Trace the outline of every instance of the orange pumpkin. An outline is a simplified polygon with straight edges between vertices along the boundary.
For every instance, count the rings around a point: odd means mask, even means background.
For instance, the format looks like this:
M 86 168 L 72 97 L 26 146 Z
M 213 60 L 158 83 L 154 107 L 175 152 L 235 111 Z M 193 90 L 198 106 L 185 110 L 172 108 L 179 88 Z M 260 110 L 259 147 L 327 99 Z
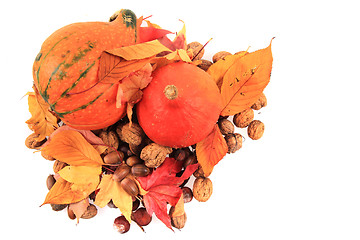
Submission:
M 137 115 L 139 123 L 149 138 L 155 142 L 162 145 L 177 148 L 189 146 L 199 142 L 207 136 L 212 130 L 218 119 L 221 109 L 221 97 L 218 87 L 212 79 L 209 74 L 192 64 L 181 62 L 177 62 L 165 66 L 155 70 L 153 73 L 153 79 L 146 89 L 143 90 L 143 95 L 142 99 L 137 105 Z
M 121 10 L 118 18 L 112 22 L 88 22 L 71 24 L 58 30 L 46 39 L 41 48 L 40 52 L 36 58 L 33 67 L 33 73 L 34 83 L 40 94 L 49 105 L 54 112 L 68 125 L 80 129 L 98 129 L 106 127 L 115 123 L 125 115 L 125 103 L 122 108 L 116 108 L 117 84 L 106 84 L 99 82 L 98 76 L 99 58 L 103 51 L 130 45 L 137 43 L 139 38 L 138 34 L 139 28 L 135 14 L 129 10 Z

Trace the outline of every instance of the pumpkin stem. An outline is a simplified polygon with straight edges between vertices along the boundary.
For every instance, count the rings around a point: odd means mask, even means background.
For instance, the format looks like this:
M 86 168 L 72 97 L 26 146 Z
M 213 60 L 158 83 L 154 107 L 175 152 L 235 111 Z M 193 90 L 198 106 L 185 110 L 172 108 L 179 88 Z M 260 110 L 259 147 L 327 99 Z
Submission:
M 164 93 L 166 97 L 170 100 L 173 100 L 177 98 L 178 96 L 178 91 L 176 86 L 174 85 L 167 85 L 164 90 Z

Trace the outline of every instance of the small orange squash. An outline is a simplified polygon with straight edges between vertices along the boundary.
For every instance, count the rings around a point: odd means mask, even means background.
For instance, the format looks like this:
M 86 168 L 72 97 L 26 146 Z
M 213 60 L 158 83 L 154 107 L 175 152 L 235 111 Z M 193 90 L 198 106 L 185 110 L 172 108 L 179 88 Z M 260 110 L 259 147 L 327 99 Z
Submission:
M 99 82 L 98 76 L 99 60 L 101 53 L 105 50 L 113 49 L 138 43 L 139 24 L 134 13 L 129 10 L 121 10 L 118 18 L 112 22 L 88 22 L 71 24 L 56 31 L 46 39 L 42 46 L 40 51 L 35 60 L 33 67 L 33 73 L 34 83 L 39 93 L 50 106 L 53 111 L 68 125 L 80 129 L 98 129 L 106 127 L 115 123 L 125 115 L 125 103 L 122 108 L 116 108 L 117 84 L 107 84 Z
M 181 62 L 177 62 L 165 66 L 155 70 L 153 73 L 153 79 L 146 89 L 143 90 L 143 95 L 142 99 L 137 105 L 137 115 L 139 123 L 148 137 L 155 142 L 162 145 L 177 148 L 189 146 L 199 142 L 207 136 L 212 130 L 217 121 L 221 111 L 221 98 L 219 90 L 217 86 L 209 74 L 192 64 Z

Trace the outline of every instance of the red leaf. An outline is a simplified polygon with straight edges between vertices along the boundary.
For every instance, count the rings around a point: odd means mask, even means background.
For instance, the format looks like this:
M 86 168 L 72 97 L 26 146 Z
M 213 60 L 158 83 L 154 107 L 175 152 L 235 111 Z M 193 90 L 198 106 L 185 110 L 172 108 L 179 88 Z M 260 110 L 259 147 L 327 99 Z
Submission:
M 140 43 L 142 43 L 154 40 L 161 38 L 170 33 L 171 33 L 170 31 L 153 27 L 140 27 Z
M 144 195 L 144 203 L 147 210 L 150 215 L 153 213 L 169 228 L 171 229 L 171 221 L 169 216 L 167 212 L 167 202 L 174 207 L 182 195 L 182 191 L 179 187 L 183 181 L 190 177 L 193 172 L 198 168 L 198 164 L 195 164 L 188 166 L 180 177 L 177 177 L 176 174 L 181 171 L 182 166 L 182 162 L 176 160 L 172 158 L 166 158 L 163 164 L 146 177 L 141 177 L 137 178 L 141 186 L 145 190 L 149 192 Z

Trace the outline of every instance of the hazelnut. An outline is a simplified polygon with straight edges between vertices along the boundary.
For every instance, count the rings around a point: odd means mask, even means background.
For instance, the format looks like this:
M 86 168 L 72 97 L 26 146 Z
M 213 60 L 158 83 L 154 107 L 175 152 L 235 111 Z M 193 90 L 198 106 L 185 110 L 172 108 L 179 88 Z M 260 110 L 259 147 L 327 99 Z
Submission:
M 235 134 L 227 134 L 225 137 L 226 142 L 228 147 L 228 153 L 234 153 L 242 147 L 242 138 L 241 134 L 237 133 L 233 133 Z
M 191 60 L 199 60 L 203 57 L 204 53 L 205 52 L 202 44 L 198 42 L 192 42 L 187 45 L 187 50 L 191 49 L 193 53 L 193 56 L 197 56 Z
M 107 164 L 115 164 L 122 161 L 124 157 L 124 153 L 120 151 L 115 151 L 108 153 L 104 158 L 104 162 Z
M 46 183 L 48 190 L 50 190 L 55 183 L 56 181 L 53 174 L 50 174 L 47 178 Z
M 114 178 L 112 179 L 119 182 L 121 181 L 130 173 L 131 169 L 130 167 L 125 164 L 121 164 L 123 165 L 118 166 L 115 171 L 112 178 Z
M 211 197 L 213 190 L 213 186 L 211 181 L 209 178 L 205 178 L 201 177 L 196 179 L 194 182 L 193 189 L 193 194 L 194 198 L 200 202 L 205 202 Z
M 251 122 L 248 127 L 248 135 L 251 139 L 256 140 L 260 139 L 263 135 L 265 126 L 263 125 L 265 124 L 258 120 L 255 120 Z
M 214 57 L 212 59 L 214 63 L 215 63 L 220 60 L 225 58 L 226 56 L 231 55 L 232 55 L 232 54 L 226 51 L 221 51 L 219 52 L 212 56 Z
M 267 106 L 267 99 L 265 95 L 264 94 L 263 92 L 258 99 L 251 107 L 251 108 L 255 110 L 259 110 L 263 107 Z
M 161 165 L 165 160 L 166 156 L 172 152 L 172 148 L 160 145 L 156 143 L 151 143 L 142 149 L 140 156 L 141 159 L 145 161 L 145 165 L 150 168 L 155 168 Z
M 224 135 L 232 133 L 234 133 L 234 126 L 231 122 L 230 120 L 222 118 L 218 121 L 218 125 L 221 133 Z
M 124 190 L 126 192 L 130 195 L 133 196 L 135 196 L 139 194 L 139 190 L 137 185 L 134 180 L 131 179 L 127 177 L 123 179 L 120 184 L 121 186 Z
M 241 112 L 234 115 L 233 121 L 236 127 L 243 128 L 247 127 L 254 118 L 254 113 L 253 109 L 249 108 Z

